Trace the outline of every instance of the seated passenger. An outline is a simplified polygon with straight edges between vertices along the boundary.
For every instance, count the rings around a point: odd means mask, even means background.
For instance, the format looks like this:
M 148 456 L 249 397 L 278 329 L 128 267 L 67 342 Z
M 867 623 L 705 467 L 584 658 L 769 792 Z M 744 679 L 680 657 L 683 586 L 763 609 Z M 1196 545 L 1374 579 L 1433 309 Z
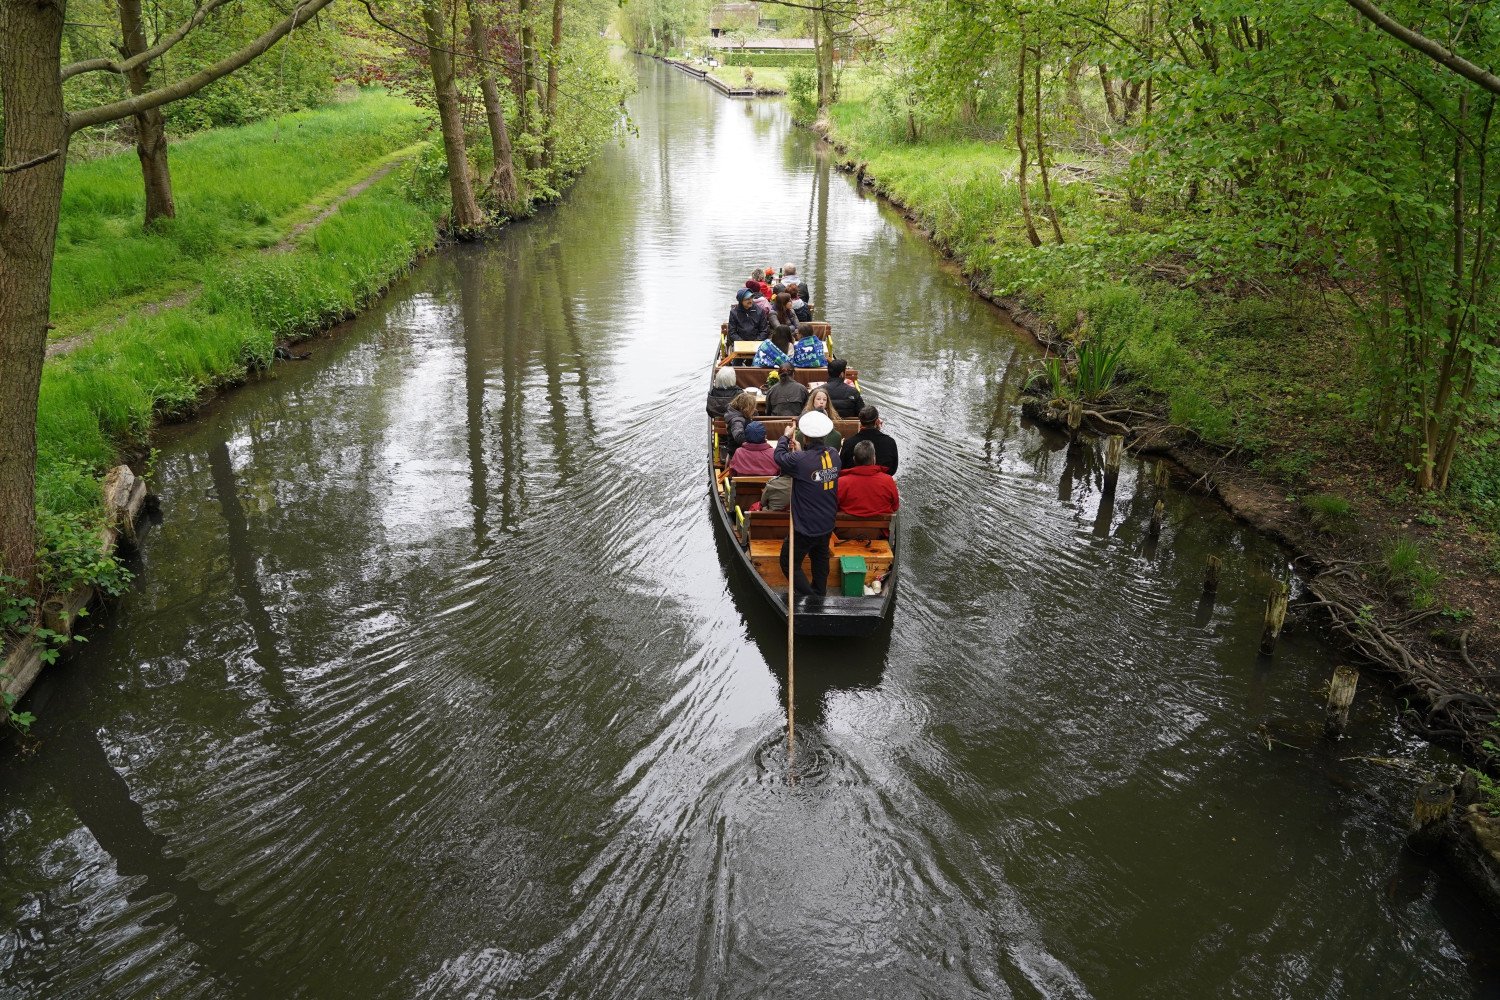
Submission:
M 730 401 L 740 393 L 734 368 L 727 366 L 718 369 L 714 376 L 713 385 L 709 391 L 707 401 L 707 413 L 712 418 L 723 418 Z
M 774 385 L 768 385 L 766 397 L 766 413 L 771 416 L 800 416 L 809 394 L 807 388 L 795 379 L 794 367 L 789 360 L 779 365 L 779 378 Z
M 751 511 L 760 510 L 775 511 L 789 509 L 792 481 L 787 475 L 780 475 L 768 481 L 763 488 L 760 500 L 751 506 Z
M 728 322 L 728 337 L 730 341 L 759 341 L 766 338 L 770 326 L 768 314 L 754 306 L 753 299 L 754 293 L 747 289 L 741 289 L 736 295 L 737 303 L 730 311 Z
M 796 266 L 790 262 L 783 266 L 782 273 L 782 282 L 795 294 L 800 292 L 800 297 L 810 304 L 812 300 L 812 294 L 807 280 L 803 277 L 798 275 Z
M 754 419 L 758 397 L 751 393 L 741 391 L 731 400 L 724 416 L 726 424 L 726 432 L 720 443 L 721 451 L 727 456 L 746 441 L 745 433 L 748 423 Z
M 739 476 L 777 476 L 779 471 L 775 460 L 773 447 L 766 443 L 766 426 L 759 420 L 752 420 L 745 425 L 745 443 L 739 446 L 732 455 L 726 469 L 729 474 Z
M 827 366 L 827 356 L 826 349 L 821 339 L 809 332 L 807 335 L 796 341 L 791 352 L 792 362 L 797 368 L 822 368 Z
M 805 293 L 798 285 L 794 284 L 788 288 L 788 292 L 793 296 L 789 304 L 800 323 L 812 322 L 812 312 L 810 303 L 803 297 Z
M 810 391 L 803 409 L 804 415 L 809 412 L 816 411 L 824 413 L 829 419 L 831 428 L 836 426 L 834 422 L 838 419 L 837 411 L 832 407 L 830 397 L 826 386 L 819 386 Z M 836 449 L 840 448 L 842 441 L 842 437 L 836 429 L 831 429 L 823 440 L 828 447 Z
M 782 326 L 774 326 L 768 338 L 761 343 L 752 360 L 752 366 L 766 368 L 780 368 L 782 364 L 790 364 L 791 330 Z
M 800 324 L 790 305 L 791 298 L 789 292 L 782 292 L 776 296 L 774 302 L 773 321 L 778 324 L 789 327 L 795 332 Z
M 853 465 L 853 449 L 860 441 L 867 441 L 875 447 L 876 463 L 892 476 L 896 475 L 898 463 L 898 447 L 893 438 L 883 432 L 883 423 L 875 406 L 866 406 L 859 413 L 861 428 L 859 432 L 845 441 L 841 455 L 845 467 Z
M 837 487 L 839 513 L 857 517 L 877 517 L 895 513 L 899 507 L 899 494 L 895 481 L 875 463 L 875 447 L 870 441 L 859 441 L 853 448 L 853 465 L 842 468 Z
M 847 367 L 847 361 L 843 359 L 833 359 L 828 362 L 829 377 L 826 387 L 834 408 L 840 416 L 846 419 L 855 418 L 864 406 L 864 402 L 857 388 L 844 378 Z

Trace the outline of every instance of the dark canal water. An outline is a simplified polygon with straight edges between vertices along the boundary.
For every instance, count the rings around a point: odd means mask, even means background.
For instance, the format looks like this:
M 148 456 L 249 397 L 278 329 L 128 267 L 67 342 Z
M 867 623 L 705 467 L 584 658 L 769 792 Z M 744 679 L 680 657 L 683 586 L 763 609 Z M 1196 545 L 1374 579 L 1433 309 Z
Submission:
M 1496 997 L 1494 936 L 1463 889 L 1401 852 L 1400 825 L 1416 773 L 1349 758 L 1407 758 L 1419 769 L 1445 764 L 1397 729 L 1394 706 L 1367 683 L 1347 741 L 1319 740 L 1320 688 L 1336 652 L 1298 616 L 1274 660 L 1255 656 L 1261 594 L 1286 557 L 1200 499 L 1174 492 L 1159 545 L 1146 539 L 1150 469 L 1128 465 L 1113 504 L 1101 502 L 1097 460 L 1019 423 L 1014 391 L 1032 351 L 888 212 L 861 196 L 775 107 L 731 103 L 687 77 L 645 62 L 633 111 L 641 136 L 608 151 L 561 207 L 492 243 L 440 253 L 314 358 L 236 394 L 162 448 L 158 480 L 166 517 L 141 554 L 138 583 L 85 649 L 37 687 L 35 745 L 6 749 L 0 785 L 0 992 L 4 997 Z M 904 572 L 894 625 L 874 640 L 798 648 L 799 785 L 784 782 L 783 631 L 730 568 L 709 517 L 700 450 L 705 363 L 732 290 L 753 265 L 798 260 L 903 450 Z M 1198 576 L 1207 552 L 1226 557 L 1219 602 L 1200 604 Z

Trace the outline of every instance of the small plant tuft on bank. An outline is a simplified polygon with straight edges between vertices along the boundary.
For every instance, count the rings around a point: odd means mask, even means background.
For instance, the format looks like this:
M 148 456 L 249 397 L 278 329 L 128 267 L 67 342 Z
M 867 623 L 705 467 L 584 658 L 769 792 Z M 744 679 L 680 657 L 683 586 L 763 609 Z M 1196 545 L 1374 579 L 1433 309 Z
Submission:
M 1350 502 L 1344 498 L 1328 494 L 1315 494 L 1303 498 L 1301 503 L 1313 527 L 1324 534 L 1342 537 L 1352 534 L 1355 528 L 1355 520 Z
M 1441 578 L 1440 572 L 1432 566 L 1420 545 L 1411 539 L 1402 538 L 1390 541 L 1381 554 L 1380 574 L 1389 585 L 1401 592 L 1413 608 L 1424 609 L 1431 606 L 1435 599 L 1434 589 Z

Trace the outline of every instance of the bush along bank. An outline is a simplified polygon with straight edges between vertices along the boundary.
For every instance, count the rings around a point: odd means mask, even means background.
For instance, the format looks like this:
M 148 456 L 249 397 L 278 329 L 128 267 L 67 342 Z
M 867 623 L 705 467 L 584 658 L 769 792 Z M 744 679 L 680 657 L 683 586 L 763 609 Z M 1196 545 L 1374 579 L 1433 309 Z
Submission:
M 868 102 L 837 103 L 815 128 L 838 152 L 837 165 L 897 208 L 961 268 L 972 288 L 1003 307 L 1042 344 L 1050 358 L 1028 379 L 1024 408 L 1034 418 L 1065 428 L 1071 407 L 1085 432 L 1120 436 L 1131 450 L 1167 454 L 1188 473 L 1187 482 L 1215 493 L 1234 514 L 1293 549 L 1310 599 L 1293 614 L 1323 610 L 1352 650 L 1385 674 L 1406 706 L 1402 719 L 1412 730 L 1461 750 L 1478 777 L 1500 774 L 1500 739 L 1494 726 L 1500 698 L 1491 683 L 1500 673 L 1500 585 L 1496 514 L 1483 495 L 1487 472 L 1471 467 L 1470 495 L 1449 502 L 1421 497 L 1408 490 L 1400 463 L 1374 441 L 1354 402 L 1349 376 L 1359 357 L 1359 333 L 1345 315 L 1328 312 L 1317 287 L 1268 290 L 1229 286 L 1198 287 L 1169 260 L 1152 258 L 1150 223 L 1091 181 L 1088 164 L 1053 162 L 1050 214 L 1034 207 L 1035 225 L 1050 237 L 1035 248 L 1023 233 L 1015 151 L 984 140 L 904 142 L 873 126 Z M 1500 796 L 1491 780 L 1475 808 L 1500 813 Z M 1050 239 L 1053 214 L 1067 237 L 1061 245 Z
M 152 430 L 158 423 L 190 418 L 206 395 L 266 372 L 285 348 L 356 314 L 440 242 L 447 219 L 445 167 L 434 142 L 389 152 L 374 163 L 385 164 L 346 193 L 333 209 L 308 219 L 319 203 L 283 213 L 288 227 L 301 218 L 306 229 L 283 244 L 263 235 L 264 251 L 236 239 L 229 246 L 202 248 L 222 255 L 194 266 L 202 285 L 186 295 L 172 282 L 156 285 L 157 295 L 173 294 L 153 311 L 149 298 L 129 316 L 73 343 L 45 363 L 39 403 L 37 491 L 42 595 L 26 596 L 14 580 L 0 579 L 0 707 L 22 728 L 31 718 L 16 706 L 43 664 L 51 662 L 74 637 L 73 627 L 94 597 L 120 594 L 130 577 L 115 555 L 116 544 L 131 541 L 146 498 L 144 484 L 119 459 L 148 457 Z M 530 201 L 508 207 L 510 217 L 522 217 L 558 197 L 580 168 L 575 165 L 559 176 L 537 176 Z M 261 171 L 225 175 L 226 182 L 254 188 Z M 386 147 L 410 140 L 410 134 L 397 130 Z M 250 190 L 232 196 L 254 200 L 257 192 Z M 378 155 L 386 149 L 375 144 L 365 155 Z M 91 257 L 108 258 L 108 251 L 91 251 Z M 171 240 L 171 232 L 149 237 Z

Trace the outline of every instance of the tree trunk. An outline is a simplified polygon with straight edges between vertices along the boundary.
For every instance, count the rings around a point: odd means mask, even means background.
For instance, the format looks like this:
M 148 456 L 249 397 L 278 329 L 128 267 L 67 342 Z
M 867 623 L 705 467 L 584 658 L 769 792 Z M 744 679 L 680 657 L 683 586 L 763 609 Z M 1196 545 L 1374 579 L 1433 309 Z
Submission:
M 534 88 L 539 90 L 540 84 L 536 82 L 534 40 L 534 31 L 531 21 L 529 0 L 517 0 L 517 10 L 520 23 L 520 48 L 521 74 L 517 94 L 520 110 L 518 123 L 524 136 L 532 133 L 530 95 Z M 528 169 L 536 169 L 537 161 L 528 143 L 524 161 Z
M 1101 63 L 1098 67 L 1098 72 L 1106 103 L 1107 112 L 1111 122 L 1119 125 L 1122 121 L 1114 88 L 1114 84 L 1105 64 Z
M 478 64 L 478 72 L 492 146 L 493 165 L 489 183 L 489 196 L 495 204 L 503 206 L 515 203 L 518 197 L 511 144 L 494 70 L 490 60 L 487 29 L 477 0 L 466 0 L 474 55 Z
M 61 202 L 68 136 L 59 71 L 63 16 L 62 4 L 43 4 L 28 0 L 0 0 L 0 99 L 5 125 L 0 154 L 0 249 L 0 374 L 5 388 L 0 394 L 0 573 L 19 579 L 35 593 L 36 525 L 35 471 L 37 454 L 36 412 L 49 318 L 51 272 Z
M 469 176 L 464 129 L 452 57 L 438 0 L 424 0 L 423 14 L 429 51 L 429 58 L 445 151 L 452 199 L 451 227 L 462 235 L 479 227 L 482 219 Z
M 1033 96 L 1036 148 L 1038 167 L 1041 178 L 1044 198 L 1044 212 L 1049 219 L 1058 244 L 1062 244 L 1064 240 L 1055 205 L 1052 198 L 1048 168 L 1046 163 L 1042 119 L 1043 115 L 1042 100 L 1041 58 L 1040 48 L 1033 51 L 1035 57 L 1034 70 L 1034 91 Z
M 826 119 L 828 109 L 833 101 L 833 38 L 827 22 L 826 11 L 821 9 L 813 12 L 814 37 L 817 74 L 817 84 L 818 120 Z
M 147 229 L 160 218 L 174 218 L 176 213 L 167 149 L 167 140 L 163 115 L 159 108 L 153 108 L 134 115 L 136 149 L 142 170 L 145 200 L 144 225 Z M 124 53 L 128 58 L 146 50 L 148 45 L 142 23 L 140 0 L 119 0 L 119 11 Z M 150 62 L 129 70 L 127 77 L 132 95 L 138 96 L 150 91 Z
M 1028 158 L 1024 126 L 1026 115 L 1025 93 L 1026 83 L 1026 48 L 1024 44 L 1019 48 L 1017 90 L 1014 135 L 1019 154 L 1018 171 L 1018 181 L 1019 199 L 1028 239 L 1034 247 L 1039 247 L 1042 243 L 1035 226 L 1030 204 L 1026 178 Z
M 545 111 L 547 127 L 544 156 L 547 163 L 551 164 L 555 138 L 557 93 L 560 69 L 560 61 L 563 33 L 564 0 L 553 0 L 551 47 L 548 54 Z

